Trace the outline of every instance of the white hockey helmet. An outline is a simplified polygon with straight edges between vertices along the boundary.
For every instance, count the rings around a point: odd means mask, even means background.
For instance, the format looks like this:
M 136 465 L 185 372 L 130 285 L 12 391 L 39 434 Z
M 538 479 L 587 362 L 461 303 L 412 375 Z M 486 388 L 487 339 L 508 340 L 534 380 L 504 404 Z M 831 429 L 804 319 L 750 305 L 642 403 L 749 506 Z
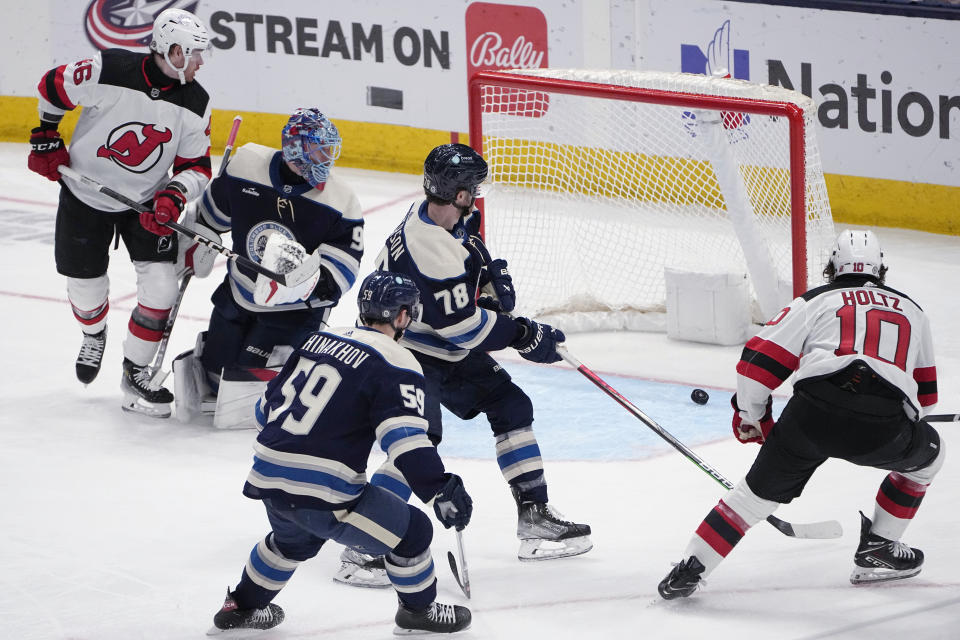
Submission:
M 833 265 L 834 277 L 838 277 L 843 275 L 858 274 L 868 275 L 882 280 L 886 268 L 883 264 L 883 254 L 879 241 L 874 233 L 868 230 L 864 231 L 847 229 L 841 232 L 838 237 L 829 262 Z
M 209 49 L 210 43 L 210 38 L 204 26 L 195 15 L 185 10 L 173 8 L 169 8 L 161 12 L 157 17 L 154 22 L 150 49 L 163 56 L 164 60 L 177 72 L 181 84 L 185 84 L 184 72 L 192 56 Z M 175 44 L 180 46 L 184 56 L 183 66 L 179 68 L 172 64 L 169 56 L 170 50 Z

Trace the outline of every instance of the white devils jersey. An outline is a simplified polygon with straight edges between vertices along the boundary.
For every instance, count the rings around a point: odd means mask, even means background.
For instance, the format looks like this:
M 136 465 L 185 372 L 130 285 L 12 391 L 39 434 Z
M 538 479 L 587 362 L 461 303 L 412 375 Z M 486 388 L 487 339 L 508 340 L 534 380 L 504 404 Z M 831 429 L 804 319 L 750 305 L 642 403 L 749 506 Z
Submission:
M 210 176 L 209 146 L 210 108 L 207 92 L 196 81 L 181 85 L 179 81 L 162 76 L 149 54 L 140 54 L 120 49 L 109 49 L 88 58 L 50 70 L 38 85 L 41 120 L 47 114 L 57 119 L 67 110 L 83 106 L 69 148 L 71 168 L 140 202 L 147 202 L 170 181 L 169 172 L 172 166 L 177 181 L 187 188 L 187 199 L 199 197 Z M 128 210 L 124 205 L 84 185 L 65 178 L 70 189 L 81 201 L 98 210 L 114 212 Z
M 770 393 L 795 372 L 795 383 L 803 379 L 826 377 L 845 368 L 855 360 L 862 360 L 878 375 L 902 393 L 908 415 L 926 415 L 937 402 L 936 370 L 929 321 L 920 307 L 904 294 L 868 279 L 844 277 L 824 286 L 809 291 L 793 301 L 764 326 L 756 336 L 747 342 L 738 365 L 737 403 L 751 419 L 760 420 Z

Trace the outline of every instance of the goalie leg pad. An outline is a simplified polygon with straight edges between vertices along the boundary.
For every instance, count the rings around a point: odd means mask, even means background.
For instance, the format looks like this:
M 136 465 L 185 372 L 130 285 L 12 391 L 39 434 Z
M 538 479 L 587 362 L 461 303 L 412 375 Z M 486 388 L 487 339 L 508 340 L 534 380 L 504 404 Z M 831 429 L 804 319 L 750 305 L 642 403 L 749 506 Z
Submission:
M 219 429 L 235 429 L 258 428 L 255 416 L 255 406 L 258 399 L 263 393 L 268 382 L 279 373 L 280 368 L 255 368 L 236 367 L 224 369 L 221 376 L 214 415 L 214 426 Z
M 202 343 L 204 334 L 199 334 L 198 339 L 198 345 L 196 349 L 185 352 L 175 358 L 172 366 L 174 375 L 175 395 L 175 405 L 178 420 L 182 422 L 190 422 L 201 415 L 213 415 L 216 405 L 216 397 L 207 381 L 207 375 L 201 364 L 199 356 L 202 351 Z

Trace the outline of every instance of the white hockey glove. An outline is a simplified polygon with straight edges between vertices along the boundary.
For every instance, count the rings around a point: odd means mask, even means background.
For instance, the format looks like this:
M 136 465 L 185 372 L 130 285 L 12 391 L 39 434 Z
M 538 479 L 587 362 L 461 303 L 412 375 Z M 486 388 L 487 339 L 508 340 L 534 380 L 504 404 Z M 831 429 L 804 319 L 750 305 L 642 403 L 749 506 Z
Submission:
M 319 267 L 316 272 L 298 285 L 287 287 L 262 274 L 258 275 L 254 292 L 254 301 L 256 305 L 269 306 L 307 300 L 313 292 L 321 276 Z M 307 260 L 308 254 L 300 243 L 288 239 L 280 233 L 274 233 L 269 236 L 265 246 L 261 263 L 265 267 L 280 274 L 285 274 L 291 272 Z
M 211 272 L 217 255 L 216 251 L 203 244 L 181 236 L 178 242 L 177 271 L 178 279 L 183 277 L 189 270 L 198 278 L 207 277 Z M 222 239 L 218 233 L 198 220 L 197 210 L 195 203 L 191 202 L 187 207 L 181 222 L 182 225 L 202 236 L 220 243 Z

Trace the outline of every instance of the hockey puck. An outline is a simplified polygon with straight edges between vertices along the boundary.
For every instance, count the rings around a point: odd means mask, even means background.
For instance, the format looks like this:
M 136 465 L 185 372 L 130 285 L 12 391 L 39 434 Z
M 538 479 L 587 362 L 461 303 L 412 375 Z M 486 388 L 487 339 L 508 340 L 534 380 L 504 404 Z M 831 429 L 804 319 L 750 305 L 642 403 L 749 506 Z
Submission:
M 697 388 L 692 391 L 691 396 L 692 401 L 700 405 L 703 405 L 707 403 L 709 399 L 707 392 L 699 388 Z

